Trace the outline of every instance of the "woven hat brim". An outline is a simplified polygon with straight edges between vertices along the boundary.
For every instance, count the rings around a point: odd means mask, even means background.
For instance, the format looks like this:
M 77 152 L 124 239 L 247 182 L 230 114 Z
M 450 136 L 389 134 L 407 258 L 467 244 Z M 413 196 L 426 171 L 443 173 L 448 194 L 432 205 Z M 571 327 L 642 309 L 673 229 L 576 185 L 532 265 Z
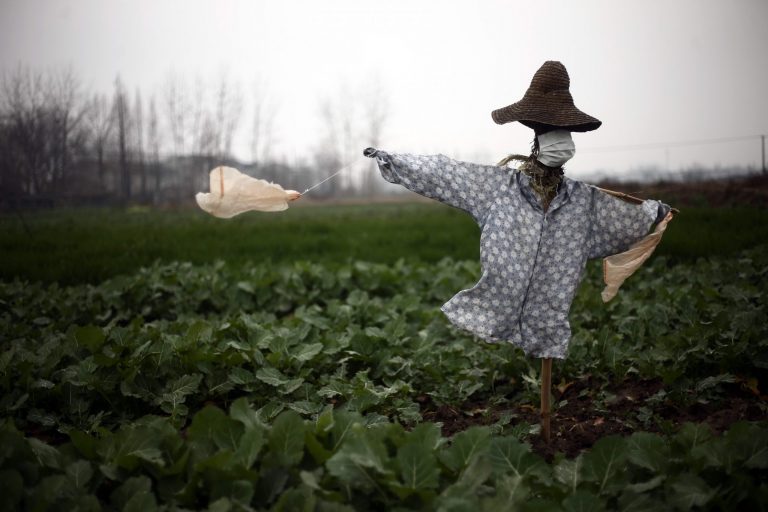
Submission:
M 518 121 L 524 124 L 526 121 L 559 127 L 570 131 L 583 132 L 595 130 L 601 126 L 601 121 L 581 111 L 572 104 L 566 104 L 556 107 L 549 105 L 535 105 L 525 99 L 492 112 L 492 118 L 498 125 Z

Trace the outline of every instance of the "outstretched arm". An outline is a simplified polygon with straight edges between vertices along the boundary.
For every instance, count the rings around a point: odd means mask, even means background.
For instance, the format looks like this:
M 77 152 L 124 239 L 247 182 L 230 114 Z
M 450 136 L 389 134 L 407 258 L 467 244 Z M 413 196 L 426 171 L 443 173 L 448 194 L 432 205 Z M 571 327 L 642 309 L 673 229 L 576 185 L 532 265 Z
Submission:
M 645 200 L 638 204 L 633 204 L 608 194 L 595 187 L 591 187 L 592 213 L 592 230 L 590 238 L 590 249 L 589 258 L 599 258 L 619 253 L 627 250 L 631 245 L 644 237 L 654 225 L 664 219 L 671 209 L 669 205 L 657 200 Z
M 444 155 L 416 155 L 404 153 L 389 153 L 373 148 L 366 148 L 364 155 L 376 159 L 382 176 L 389 182 L 399 184 L 416 193 L 466 211 L 472 215 L 481 226 L 489 209 L 499 192 L 504 191 L 509 179 L 509 173 L 505 168 L 491 165 L 482 165 L 454 160 Z

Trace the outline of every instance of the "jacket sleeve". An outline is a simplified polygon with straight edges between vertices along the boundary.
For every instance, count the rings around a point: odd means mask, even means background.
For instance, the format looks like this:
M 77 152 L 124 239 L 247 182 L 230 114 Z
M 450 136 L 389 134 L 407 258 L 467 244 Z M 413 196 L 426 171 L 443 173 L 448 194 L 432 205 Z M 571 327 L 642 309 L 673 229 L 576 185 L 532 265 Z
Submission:
M 376 157 L 379 169 L 384 179 L 392 183 L 399 184 L 416 193 L 463 210 L 471 214 L 480 225 L 484 224 L 485 217 L 498 193 L 508 186 L 509 172 L 506 168 L 490 165 L 486 165 L 457 161 L 441 154 L 435 155 L 417 155 L 402 153 L 387 153 L 380 150 Z
M 626 251 L 632 244 L 642 239 L 656 223 L 660 222 L 670 210 L 669 206 L 657 200 L 646 200 L 639 204 L 630 203 L 601 191 L 594 187 L 590 187 L 592 206 L 591 231 L 589 239 L 589 258 L 600 258 Z

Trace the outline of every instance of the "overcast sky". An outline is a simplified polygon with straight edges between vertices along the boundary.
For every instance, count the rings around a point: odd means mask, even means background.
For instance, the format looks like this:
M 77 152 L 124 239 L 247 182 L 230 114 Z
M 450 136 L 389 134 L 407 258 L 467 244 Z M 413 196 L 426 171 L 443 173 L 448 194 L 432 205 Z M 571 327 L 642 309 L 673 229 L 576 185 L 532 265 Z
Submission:
M 697 162 L 707 165 L 761 165 L 759 138 L 726 143 L 599 151 L 591 149 L 768 134 L 767 1 L 456 1 L 282 0 L 278 1 L 48 0 L 0 0 L 0 67 L 7 71 L 20 62 L 41 69 L 71 65 L 89 90 L 111 92 L 118 72 L 129 88 L 158 94 L 169 73 L 213 82 L 222 72 L 248 92 L 255 81 L 261 84 L 276 109 L 273 153 L 298 162 L 322 139 L 317 105 L 322 97 L 339 98 L 378 83 L 389 99 L 390 113 L 380 147 L 391 152 L 443 153 L 461 159 L 491 163 L 510 152 L 528 152 L 532 131 L 518 123 L 495 125 L 490 112 L 521 99 L 535 71 L 546 60 L 559 60 L 567 67 L 576 106 L 604 122 L 597 131 L 573 134 L 578 153 L 566 167 L 572 175 L 600 170 L 623 172 L 654 164 L 678 169 Z M 249 116 L 242 120 L 236 153 L 248 159 Z

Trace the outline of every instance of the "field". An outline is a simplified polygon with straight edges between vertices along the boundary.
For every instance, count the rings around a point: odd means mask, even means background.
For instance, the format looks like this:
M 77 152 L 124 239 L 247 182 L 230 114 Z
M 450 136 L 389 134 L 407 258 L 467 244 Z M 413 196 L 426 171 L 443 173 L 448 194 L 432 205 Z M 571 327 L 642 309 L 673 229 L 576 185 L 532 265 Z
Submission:
M 539 437 L 540 362 L 511 345 L 486 345 L 449 324 L 438 308 L 455 293 L 477 281 L 478 229 L 465 214 L 440 205 L 419 203 L 295 208 L 279 214 L 248 214 L 226 222 L 197 212 L 105 211 L 59 211 L 1 217 L 0 323 L 3 424 L 0 428 L 1 509 L 43 510 L 453 510 L 764 510 L 768 504 L 768 331 L 765 290 L 768 286 L 768 211 L 754 208 L 687 208 L 672 222 L 656 255 L 606 304 L 602 304 L 599 262 L 592 263 L 571 309 L 572 339 L 567 360 L 553 362 L 553 440 L 548 446 Z
M 64 284 L 98 283 L 107 278 L 131 272 L 159 261 L 166 262 L 185 261 L 198 265 L 220 260 L 237 265 L 250 262 L 276 263 L 303 260 L 333 265 L 358 260 L 390 264 L 400 259 L 434 263 L 445 257 L 457 260 L 478 261 L 479 229 L 468 215 L 456 209 L 431 201 L 427 203 L 387 203 L 370 205 L 298 206 L 278 214 L 252 213 L 228 220 L 216 219 L 199 210 L 159 212 L 144 208 L 124 210 L 61 210 L 0 216 L 0 249 L 3 255 L 0 278 L 7 280 L 16 278 Z M 724 256 L 768 242 L 768 208 L 740 207 L 715 209 L 699 206 L 687 207 L 675 220 L 655 254 L 668 257 L 671 263 L 692 262 L 702 256 Z

